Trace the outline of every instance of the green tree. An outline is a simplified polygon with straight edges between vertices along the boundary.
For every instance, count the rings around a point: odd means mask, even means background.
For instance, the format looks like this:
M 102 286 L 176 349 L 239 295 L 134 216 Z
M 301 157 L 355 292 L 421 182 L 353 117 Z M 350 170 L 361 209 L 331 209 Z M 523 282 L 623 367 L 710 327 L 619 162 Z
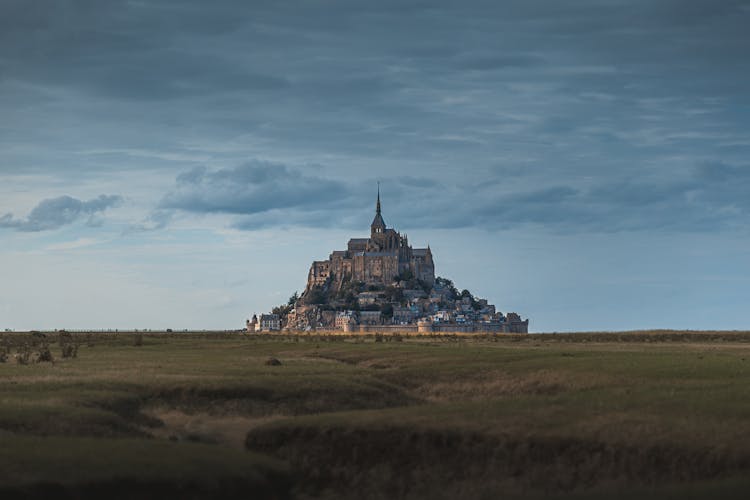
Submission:
M 385 299 L 389 302 L 393 302 L 401 304 L 405 301 L 403 290 L 400 288 L 392 286 L 387 286 L 384 291 Z
M 459 292 L 454 285 L 453 281 L 449 279 L 441 277 L 436 277 L 436 283 L 440 285 L 449 290 L 454 298 L 459 296 Z
M 393 317 L 393 307 L 391 304 L 387 303 L 388 304 L 383 304 L 380 308 L 381 313 L 384 318 L 388 318 L 389 319 Z
M 326 302 L 326 296 L 321 287 L 315 286 L 310 289 L 305 296 L 305 303 L 312 305 L 317 305 L 322 304 Z

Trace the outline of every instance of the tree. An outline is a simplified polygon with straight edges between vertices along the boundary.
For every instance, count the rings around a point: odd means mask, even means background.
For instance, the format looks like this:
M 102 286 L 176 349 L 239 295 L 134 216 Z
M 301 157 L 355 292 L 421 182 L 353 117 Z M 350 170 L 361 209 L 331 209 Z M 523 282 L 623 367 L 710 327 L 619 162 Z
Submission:
M 305 297 L 305 303 L 312 305 L 317 305 L 322 304 L 326 302 L 326 296 L 324 292 L 321 288 L 316 286 L 311 288 Z
M 400 288 L 392 286 L 387 286 L 384 291 L 385 299 L 389 302 L 395 302 L 400 304 L 404 302 L 404 297 L 403 290 Z
M 460 295 L 459 294 L 458 291 L 454 285 L 453 281 L 449 279 L 441 277 L 436 277 L 436 283 L 440 285 L 449 290 L 452 294 L 454 298 Z
M 384 318 L 392 318 L 393 316 L 393 306 L 390 304 L 383 304 L 380 308 L 381 313 Z
M 290 306 L 294 306 L 299 299 L 299 295 L 297 291 L 296 290 L 292 296 L 290 296 L 290 297 L 287 304 Z
M 286 324 L 286 320 L 288 315 L 291 311 L 294 305 L 284 304 L 274 307 L 271 312 L 278 315 L 282 325 Z

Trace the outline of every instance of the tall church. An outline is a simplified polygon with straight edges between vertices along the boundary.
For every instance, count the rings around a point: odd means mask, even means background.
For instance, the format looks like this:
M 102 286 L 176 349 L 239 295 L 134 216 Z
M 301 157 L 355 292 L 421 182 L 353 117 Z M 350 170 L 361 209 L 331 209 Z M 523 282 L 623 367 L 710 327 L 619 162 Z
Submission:
M 410 272 L 412 276 L 432 286 L 435 280 L 434 263 L 430 247 L 414 249 L 409 245 L 407 236 L 387 227 L 381 212 L 380 192 L 378 188 L 375 216 L 370 227 L 370 238 L 350 238 L 346 250 L 333 251 L 327 261 L 314 261 L 309 272 L 306 291 L 314 287 L 323 287 L 330 291 L 338 291 L 344 283 L 351 280 L 363 282 L 368 285 L 390 285 L 397 276 L 403 276 Z

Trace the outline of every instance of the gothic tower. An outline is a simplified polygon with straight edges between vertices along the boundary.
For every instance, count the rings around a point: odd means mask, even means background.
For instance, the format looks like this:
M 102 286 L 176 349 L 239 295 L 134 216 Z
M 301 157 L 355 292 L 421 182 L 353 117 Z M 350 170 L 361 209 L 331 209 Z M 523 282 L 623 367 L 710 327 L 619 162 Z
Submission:
M 371 225 L 371 237 L 373 237 L 377 234 L 381 234 L 385 232 L 386 226 L 381 214 L 381 207 L 379 187 L 379 182 L 378 185 L 378 190 L 376 208 L 376 214 Z

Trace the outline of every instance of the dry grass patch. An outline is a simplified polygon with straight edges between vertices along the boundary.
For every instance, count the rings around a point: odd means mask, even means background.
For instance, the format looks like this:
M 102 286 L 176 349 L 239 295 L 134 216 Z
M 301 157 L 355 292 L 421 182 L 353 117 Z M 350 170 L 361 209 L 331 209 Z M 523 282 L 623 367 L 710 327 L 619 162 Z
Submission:
M 522 375 L 507 373 L 503 371 L 494 371 L 486 372 L 477 377 L 465 377 L 458 380 L 427 382 L 419 386 L 412 391 L 412 395 L 430 402 L 469 401 L 482 400 L 512 396 L 535 395 L 553 395 L 569 391 L 587 389 L 603 385 L 608 377 L 588 377 L 581 374 L 574 374 L 551 370 L 541 370 Z
M 238 415 L 219 416 L 207 413 L 187 413 L 176 409 L 160 408 L 154 408 L 143 412 L 148 416 L 159 420 L 163 425 L 143 429 L 155 437 L 167 439 L 174 441 L 188 441 L 219 444 L 238 449 L 244 449 L 244 444 L 247 432 L 259 426 L 270 423 L 285 417 L 279 416 L 250 417 Z

